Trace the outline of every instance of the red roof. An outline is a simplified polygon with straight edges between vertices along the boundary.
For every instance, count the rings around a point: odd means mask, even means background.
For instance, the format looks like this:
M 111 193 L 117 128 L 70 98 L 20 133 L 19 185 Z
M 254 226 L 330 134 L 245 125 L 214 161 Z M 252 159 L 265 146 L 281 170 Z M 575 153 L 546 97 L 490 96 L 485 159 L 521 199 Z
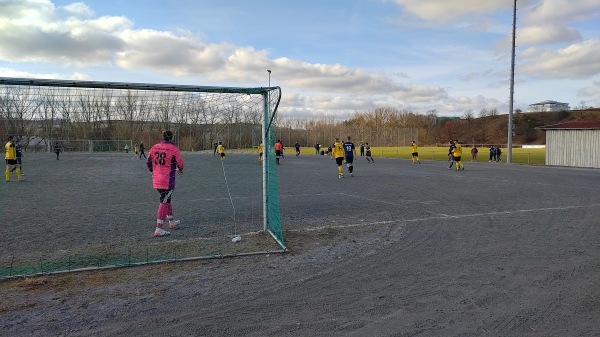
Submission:
M 571 121 L 562 123 L 538 127 L 542 130 L 563 129 L 600 129 L 600 121 Z

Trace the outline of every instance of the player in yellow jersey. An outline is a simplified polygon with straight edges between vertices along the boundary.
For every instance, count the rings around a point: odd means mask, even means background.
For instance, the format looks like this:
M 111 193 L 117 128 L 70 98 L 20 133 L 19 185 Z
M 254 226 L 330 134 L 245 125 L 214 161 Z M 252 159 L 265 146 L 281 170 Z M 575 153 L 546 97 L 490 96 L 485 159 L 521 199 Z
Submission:
M 455 140 L 454 143 L 455 146 L 452 153 L 453 155 L 454 160 L 456 164 L 456 170 L 464 170 L 464 167 L 461 160 L 462 153 L 462 149 L 461 144 L 457 141 L 459 140 Z
M 338 167 L 338 174 L 339 179 L 344 177 L 343 170 L 344 154 L 344 150 L 342 144 L 339 140 L 339 138 L 335 138 L 335 142 L 332 148 L 331 155 L 332 159 L 335 159 L 336 163 Z
M 259 161 L 258 159 L 259 165 L 262 161 L 263 155 L 263 144 L 261 141 L 258 147 Z
M 20 168 L 20 165 L 18 165 L 16 154 L 16 148 L 13 142 L 13 137 L 9 136 L 6 144 L 5 145 L 5 155 L 6 167 L 5 174 L 6 182 L 10 182 L 10 173 L 16 169 L 18 180 L 21 181 L 22 176 Z
M 418 157 L 418 148 L 415 141 L 412 141 L 412 154 L 411 152 L 412 158 L 412 164 L 418 163 L 419 165 L 420 163 L 420 161 Z
M 222 143 L 223 142 L 219 142 L 217 148 L 216 147 L 216 152 L 220 154 L 221 160 L 224 161 L 225 159 L 225 148 Z

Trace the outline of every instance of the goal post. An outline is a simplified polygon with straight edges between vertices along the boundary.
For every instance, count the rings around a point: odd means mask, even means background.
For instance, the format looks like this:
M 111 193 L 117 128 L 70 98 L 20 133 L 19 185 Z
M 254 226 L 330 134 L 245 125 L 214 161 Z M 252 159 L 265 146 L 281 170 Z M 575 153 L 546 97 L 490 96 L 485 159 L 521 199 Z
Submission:
M 264 108 L 262 136 L 264 147 L 264 159 L 262 164 L 263 172 L 263 200 L 264 230 L 269 232 L 279 244 L 279 245 L 285 249 L 285 244 L 283 240 L 283 233 L 280 213 L 280 209 L 277 172 L 276 159 L 274 151 L 274 145 L 276 141 L 276 129 L 274 124 L 275 114 L 269 113 L 270 97 L 268 94 L 264 94 Z
M 66 80 L 0 77 L 0 128 L 5 134 L 22 135 L 46 140 L 47 149 L 52 152 L 56 142 L 66 152 L 83 152 L 75 155 L 84 157 L 90 152 L 124 152 L 126 147 L 133 153 L 136 146 L 143 144 L 147 153 L 152 145 L 160 141 L 163 130 L 171 130 L 174 134 L 174 141 L 185 155 L 193 159 L 206 154 L 205 160 L 213 159 L 214 144 L 221 142 L 229 150 L 237 148 L 255 148 L 262 140 L 263 150 L 262 171 L 257 164 L 256 157 L 238 153 L 241 162 L 248 162 L 252 169 L 257 171 L 257 188 L 252 187 L 257 197 L 239 196 L 239 202 L 244 204 L 234 209 L 234 223 L 236 209 L 239 216 L 257 223 L 257 227 L 247 226 L 247 232 L 265 231 L 274 238 L 279 249 L 286 250 L 281 221 L 279 197 L 274 149 L 276 127 L 275 118 L 281 98 L 281 87 L 232 87 Z M 197 238 L 204 238 L 209 235 L 224 235 L 226 230 L 221 225 L 228 221 L 219 210 L 224 208 L 223 204 L 215 204 L 214 217 L 206 221 L 217 226 L 212 230 L 198 230 Z M 238 175 L 241 181 L 248 180 L 245 169 L 233 169 L 227 174 Z M 120 168 L 111 166 L 109 175 L 121 174 Z M 107 175 L 99 180 L 112 181 L 116 178 Z M 207 198 L 205 203 L 211 203 L 219 198 Z M 122 173 L 126 179 L 134 173 Z M 103 158 L 91 158 L 99 163 Z M 225 160 L 224 172 L 228 168 Z M 137 162 L 127 161 L 132 165 Z M 253 203 L 260 203 L 256 208 Z

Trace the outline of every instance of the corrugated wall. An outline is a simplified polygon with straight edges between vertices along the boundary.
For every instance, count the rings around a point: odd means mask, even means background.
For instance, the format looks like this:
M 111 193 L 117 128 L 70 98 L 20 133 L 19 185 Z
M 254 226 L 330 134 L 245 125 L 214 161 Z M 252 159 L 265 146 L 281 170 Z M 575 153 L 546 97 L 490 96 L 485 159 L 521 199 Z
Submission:
M 600 130 L 546 130 L 546 165 L 563 166 L 579 167 L 596 168 L 600 168 Z

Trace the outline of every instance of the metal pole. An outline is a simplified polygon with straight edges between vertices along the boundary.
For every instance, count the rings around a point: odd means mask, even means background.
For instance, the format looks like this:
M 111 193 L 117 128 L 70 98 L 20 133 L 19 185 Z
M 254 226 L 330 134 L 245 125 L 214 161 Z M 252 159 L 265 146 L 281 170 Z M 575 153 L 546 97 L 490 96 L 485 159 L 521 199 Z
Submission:
M 512 47 L 511 60 L 511 69 L 510 92 L 509 105 L 508 128 L 508 134 L 507 157 L 507 163 L 510 164 L 512 163 L 513 122 L 514 98 L 514 89 L 515 67 L 515 60 L 516 38 L 516 20 L 517 0 L 514 0 L 513 15 Z
M 267 232 L 268 222 L 268 204 L 267 181 L 268 177 L 267 166 L 267 161 L 270 160 L 270 153 L 269 153 L 271 145 L 269 136 L 267 133 L 266 128 L 269 124 L 269 108 L 270 104 L 269 99 L 269 92 L 263 94 L 264 105 L 263 108 L 263 124 L 261 130 L 261 136 L 263 147 L 262 173 L 263 212 L 263 231 Z
M 268 85 L 270 88 L 270 82 L 271 70 L 267 70 L 268 74 Z

